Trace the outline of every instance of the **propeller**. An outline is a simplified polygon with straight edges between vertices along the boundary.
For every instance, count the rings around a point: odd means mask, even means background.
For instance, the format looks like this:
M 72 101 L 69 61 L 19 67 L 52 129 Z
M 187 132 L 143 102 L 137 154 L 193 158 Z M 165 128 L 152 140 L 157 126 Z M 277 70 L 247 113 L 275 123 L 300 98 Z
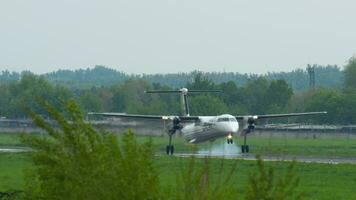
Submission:
M 183 127 L 181 123 L 181 119 L 180 118 L 176 116 L 176 118 L 175 116 L 172 120 L 172 126 L 169 130 L 170 135 L 171 134 L 175 134 L 177 130 L 181 130 Z
M 247 116 L 245 120 L 247 123 L 247 127 L 246 132 L 247 134 L 254 130 L 256 125 L 255 124 L 255 123 L 258 118 L 258 116 Z

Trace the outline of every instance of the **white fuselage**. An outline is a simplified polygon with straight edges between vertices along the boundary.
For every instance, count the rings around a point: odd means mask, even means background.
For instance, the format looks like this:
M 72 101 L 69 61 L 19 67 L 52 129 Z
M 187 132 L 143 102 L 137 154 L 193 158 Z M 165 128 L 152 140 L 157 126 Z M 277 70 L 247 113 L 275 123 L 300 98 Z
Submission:
M 181 130 L 183 136 L 187 142 L 192 143 L 198 143 L 223 137 L 232 136 L 238 132 L 239 128 L 239 124 L 234 116 L 227 114 L 222 115 L 207 117 L 200 117 L 198 122 L 185 124 Z

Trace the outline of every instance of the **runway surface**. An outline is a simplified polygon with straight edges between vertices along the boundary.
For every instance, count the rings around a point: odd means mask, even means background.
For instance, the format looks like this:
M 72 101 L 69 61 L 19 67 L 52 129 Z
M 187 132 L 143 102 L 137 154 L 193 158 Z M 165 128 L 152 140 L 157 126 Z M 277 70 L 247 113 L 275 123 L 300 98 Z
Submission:
M 30 148 L 22 147 L 0 147 L 0 153 L 15 153 L 28 152 L 32 150 Z

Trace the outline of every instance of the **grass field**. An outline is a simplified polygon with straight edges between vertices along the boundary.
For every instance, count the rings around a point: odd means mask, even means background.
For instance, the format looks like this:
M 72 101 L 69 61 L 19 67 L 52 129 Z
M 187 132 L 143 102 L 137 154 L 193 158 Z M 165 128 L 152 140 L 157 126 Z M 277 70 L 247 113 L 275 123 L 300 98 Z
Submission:
M 356 179 L 356 166 L 345 164 L 339 165 L 317 164 L 308 164 L 298 163 L 296 166 L 296 171 L 301 180 L 298 190 L 304 192 L 307 199 L 356 199 L 355 187 Z M 15 190 L 21 190 L 24 186 L 24 170 L 30 167 L 31 163 L 29 155 L 24 153 L 8 154 L 3 154 L 0 154 L 0 191 Z M 248 178 L 248 174 L 256 171 L 256 162 L 252 161 L 246 161 L 224 160 L 224 168 L 220 167 L 222 159 L 210 159 L 211 171 L 213 175 L 213 180 L 217 179 L 219 175 L 226 176 L 233 165 L 237 163 L 237 169 L 232 180 L 231 184 L 236 187 L 243 197 L 246 183 Z M 156 157 L 155 162 L 159 171 L 161 184 L 167 188 L 174 185 L 176 176 L 184 169 L 189 161 L 189 159 L 170 157 Z M 267 166 L 273 166 L 277 174 L 284 172 L 289 163 L 282 162 L 268 162 Z
M 356 181 L 356 165 L 346 164 L 333 165 L 325 164 L 298 163 L 296 166 L 296 171 L 301 180 L 298 190 L 303 191 L 308 199 L 356 199 L 355 187 Z M 289 139 L 249 138 L 252 153 L 269 154 L 300 155 L 309 156 L 335 156 L 356 157 L 356 141 L 344 139 Z M 0 153 L 0 191 L 15 190 L 21 190 L 24 186 L 24 170 L 29 169 L 32 165 L 29 153 Z M 256 161 L 228 160 L 224 160 L 224 168 L 219 167 L 223 159 L 211 159 L 210 163 L 213 179 L 217 179 L 219 175 L 227 176 L 229 169 L 235 164 L 237 164 L 237 169 L 232 180 L 232 184 L 236 186 L 243 197 L 247 180 L 249 174 L 256 171 Z M 159 171 L 161 184 L 168 188 L 176 183 L 175 178 L 188 163 L 189 159 L 185 158 L 169 157 L 163 156 L 155 158 L 155 163 Z M 188 145 L 180 138 L 175 138 L 174 142 L 176 151 L 195 151 L 207 148 L 212 144 L 207 143 L 194 146 Z M 22 146 L 17 134 L 0 134 L 0 146 Z M 152 140 L 154 146 L 157 151 L 163 151 L 167 142 L 167 137 L 153 137 Z M 267 166 L 273 166 L 277 174 L 284 172 L 289 163 L 287 162 L 268 162 Z M 141 141 L 146 141 L 148 137 L 137 137 Z M 223 140 L 214 142 L 217 144 L 224 144 Z M 200 163 L 203 159 L 199 159 Z

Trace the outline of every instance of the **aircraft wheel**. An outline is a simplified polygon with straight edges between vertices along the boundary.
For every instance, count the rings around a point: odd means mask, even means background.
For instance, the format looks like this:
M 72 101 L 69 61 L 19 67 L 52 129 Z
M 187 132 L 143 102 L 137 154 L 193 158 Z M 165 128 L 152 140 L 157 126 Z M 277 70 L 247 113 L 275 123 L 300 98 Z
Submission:
M 245 145 L 241 145 L 241 152 L 244 153 L 245 153 Z
M 166 151 L 167 155 L 173 155 L 174 151 L 174 146 L 172 145 L 167 145 L 166 147 Z
M 173 155 L 174 151 L 174 146 L 172 144 L 170 150 L 171 155 Z
M 170 145 L 167 145 L 166 148 L 166 152 L 168 156 L 170 153 Z

